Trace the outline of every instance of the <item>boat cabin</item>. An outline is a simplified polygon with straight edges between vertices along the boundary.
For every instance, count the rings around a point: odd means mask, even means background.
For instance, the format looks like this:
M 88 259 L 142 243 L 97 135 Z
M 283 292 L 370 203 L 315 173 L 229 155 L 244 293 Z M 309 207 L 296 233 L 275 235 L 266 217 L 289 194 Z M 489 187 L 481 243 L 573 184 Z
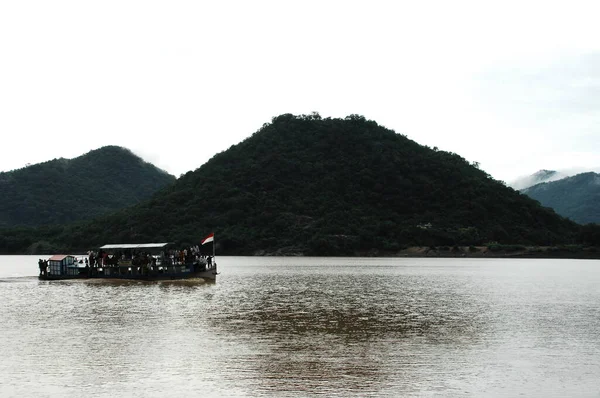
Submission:
M 64 255 L 54 255 L 48 259 L 48 266 L 47 270 L 49 275 L 79 275 L 80 269 L 76 257 L 72 255 Z

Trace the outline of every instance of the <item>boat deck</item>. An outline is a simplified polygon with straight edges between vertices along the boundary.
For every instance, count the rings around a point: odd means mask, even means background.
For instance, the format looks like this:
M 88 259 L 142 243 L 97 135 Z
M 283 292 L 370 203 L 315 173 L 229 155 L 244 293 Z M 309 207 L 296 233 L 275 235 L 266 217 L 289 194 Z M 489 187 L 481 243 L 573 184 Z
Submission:
M 217 268 L 216 264 L 209 266 L 197 263 L 188 264 L 144 266 L 133 266 L 130 264 L 120 264 L 116 266 L 92 267 L 84 267 L 74 266 L 68 267 L 67 272 L 62 274 L 55 274 L 48 272 L 39 275 L 39 279 L 44 280 L 87 279 L 97 278 L 112 279 L 151 280 L 163 280 L 195 278 L 216 279 L 217 272 Z

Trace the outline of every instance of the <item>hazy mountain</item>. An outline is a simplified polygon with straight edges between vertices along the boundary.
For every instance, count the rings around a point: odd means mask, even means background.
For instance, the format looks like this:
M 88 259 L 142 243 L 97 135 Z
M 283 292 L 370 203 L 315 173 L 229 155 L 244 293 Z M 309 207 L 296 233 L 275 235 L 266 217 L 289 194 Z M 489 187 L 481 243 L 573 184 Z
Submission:
M 335 255 L 349 255 L 368 252 L 393 252 L 405 246 L 426 245 L 482 244 L 488 242 L 546 244 L 571 242 L 580 227 L 519 192 L 505 186 L 458 155 L 428 148 L 362 117 L 354 115 L 341 119 L 321 119 L 318 115 L 298 116 L 286 114 L 277 117 L 246 140 L 215 156 L 194 172 L 189 172 L 146 202 L 77 227 L 6 232 L 0 241 L 0 251 L 19 251 L 37 243 L 48 248 L 86 248 L 117 242 L 169 241 L 184 244 L 197 244 L 203 236 L 214 231 L 220 254 L 253 254 L 257 253 Z
M 544 206 L 551 207 L 558 213 L 572 220 L 581 224 L 596 223 L 600 224 L 600 174 L 591 172 L 588 172 L 565 178 L 557 181 L 539 184 L 523 190 L 522 192 L 537 200 Z
M 545 170 L 543 169 L 531 175 L 521 177 L 508 184 L 515 189 L 520 190 L 527 188 L 540 183 L 545 182 L 555 181 L 569 176 L 569 174 L 552 170 Z
M 23 226 L 30 226 L 71 222 L 88 219 L 126 207 L 147 199 L 158 190 L 173 183 L 176 178 L 144 161 L 127 149 L 114 146 L 107 146 L 70 160 L 62 158 L 29 166 L 18 170 L 0 173 L 0 227 Z

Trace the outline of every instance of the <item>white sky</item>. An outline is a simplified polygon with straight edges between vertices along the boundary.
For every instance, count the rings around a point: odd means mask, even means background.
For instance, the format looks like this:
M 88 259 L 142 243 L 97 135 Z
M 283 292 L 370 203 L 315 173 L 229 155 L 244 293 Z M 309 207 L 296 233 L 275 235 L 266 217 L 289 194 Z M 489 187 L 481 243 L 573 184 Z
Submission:
M 304 114 L 316 111 L 324 117 L 343 117 L 356 112 L 422 144 L 458 153 L 470 161 L 476 161 L 495 178 L 506 181 L 543 169 L 599 168 L 600 159 L 600 1 L 438 1 L 175 1 L 81 1 L 45 1 L 7 0 L 0 3 L 0 172 L 60 157 L 71 158 L 106 145 L 122 145 L 176 176 L 202 166 L 209 158 L 250 136 L 273 117 L 283 113 Z

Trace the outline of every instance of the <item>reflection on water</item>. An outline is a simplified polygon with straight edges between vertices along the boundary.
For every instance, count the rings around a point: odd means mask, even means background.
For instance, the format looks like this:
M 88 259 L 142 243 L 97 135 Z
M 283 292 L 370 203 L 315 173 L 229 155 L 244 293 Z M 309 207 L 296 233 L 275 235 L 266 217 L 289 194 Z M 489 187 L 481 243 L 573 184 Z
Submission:
M 596 380 L 600 370 L 600 325 L 599 294 L 600 270 L 598 262 L 536 260 L 394 259 L 228 258 L 219 260 L 222 271 L 215 283 L 198 280 L 148 282 L 103 280 L 39 281 L 35 277 L 35 257 L 0 257 L 1 336 L 0 396 L 311 396 L 319 394 L 327 396 L 517 395 L 596 396 L 600 391 Z
M 236 307 L 216 320 L 224 326 L 230 325 L 234 328 L 246 327 L 249 333 L 293 335 L 305 333 L 318 333 L 342 336 L 347 340 L 375 339 L 381 336 L 399 338 L 410 336 L 426 336 L 430 338 L 449 339 L 466 334 L 472 337 L 478 326 L 478 317 L 484 310 L 483 303 L 474 302 L 470 297 L 460 293 L 450 282 L 432 289 L 422 289 L 423 281 L 416 278 L 405 278 L 401 286 L 387 278 L 374 276 L 357 280 L 350 276 L 333 280 L 329 278 L 311 277 L 298 281 L 290 281 L 283 276 L 263 279 L 265 290 L 239 291 L 240 297 L 234 297 Z
M 191 288 L 206 285 L 210 285 L 215 283 L 215 280 L 211 280 L 199 278 L 188 278 L 190 279 L 174 280 L 144 281 L 145 280 L 115 279 L 88 279 L 65 281 L 40 281 L 39 284 L 46 283 L 83 283 L 91 287 L 97 286 L 100 287 L 108 287 L 106 288 L 125 286 L 143 286 L 141 285 L 165 287 L 174 286 L 186 286 Z
M 336 275 L 334 271 L 329 274 L 308 275 L 291 279 L 287 274 L 245 279 L 243 283 L 260 284 L 264 289 L 236 290 L 230 300 L 236 305 L 213 315 L 211 324 L 262 350 L 259 356 L 253 356 L 248 365 L 256 374 L 264 389 L 278 391 L 285 385 L 291 393 L 301 388 L 333 395 L 338 390 L 342 396 L 354 390 L 362 395 L 371 392 L 376 395 L 382 387 L 406 391 L 403 378 L 398 378 L 398 371 L 405 375 L 418 368 L 428 351 L 415 352 L 414 347 L 420 345 L 450 347 L 454 350 L 468 350 L 468 346 L 478 342 L 479 334 L 487 332 L 483 316 L 488 306 L 465 291 L 461 282 L 452 279 L 435 281 L 426 276 L 406 275 L 401 283 L 385 274 Z M 436 385 L 440 380 L 430 380 Z

